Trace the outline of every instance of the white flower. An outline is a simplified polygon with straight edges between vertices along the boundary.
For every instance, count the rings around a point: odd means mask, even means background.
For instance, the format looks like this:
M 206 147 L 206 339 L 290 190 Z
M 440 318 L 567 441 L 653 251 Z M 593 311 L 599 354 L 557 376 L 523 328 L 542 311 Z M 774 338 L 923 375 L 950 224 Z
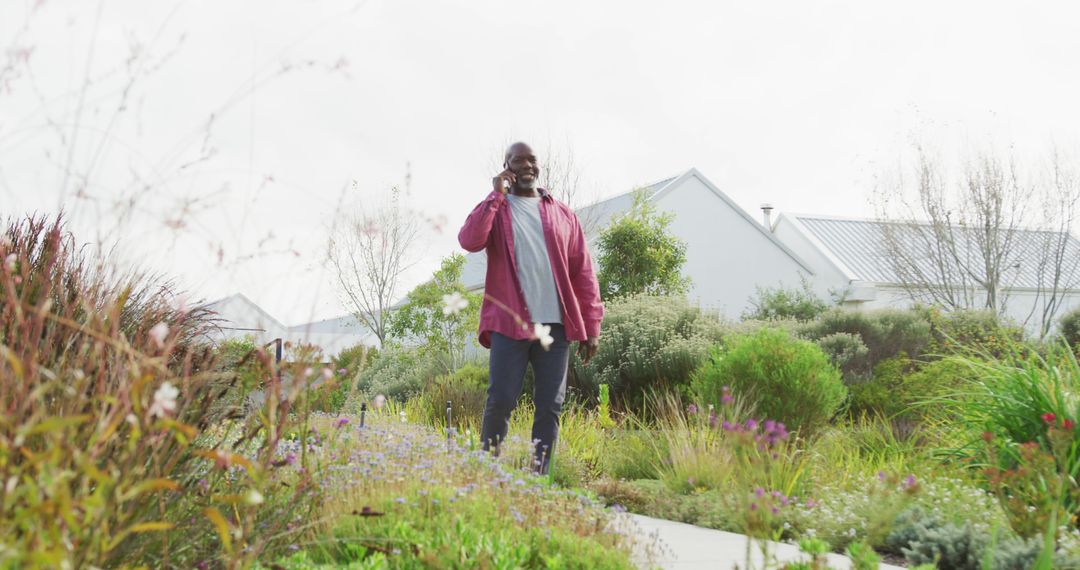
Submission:
M 17 261 L 17 255 L 14 253 L 10 253 L 5 259 L 4 266 L 10 271 L 14 271 L 16 267 Z
M 330 380 L 333 376 L 333 372 L 330 368 L 324 367 L 321 372 L 322 376 L 325 380 Z
M 540 323 L 535 323 L 533 333 L 536 338 L 541 344 L 546 351 L 554 341 L 553 337 L 550 335 L 551 327 Z
M 256 490 L 251 488 L 247 493 L 245 497 L 245 502 L 250 505 L 258 505 L 263 503 L 264 499 L 263 495 Z
M 406 413 L 403 409 L 399 414 L 400 420 L 403 423 L 407 422 L 406 421 Z
M 164 322 L 159 322 L 150 329 L 149 334 L 150 337 L 156 345 L 160 348 L 164 346 L 166 338 L 169 332 L 169 326 Z
M 459 292 L 455 292 L 443 296 L 443 310 L 444 316 L 456 315 L 466 308 L 469 302 Z
M 176 410 L 176 399 L 179 393 L 177 388 L 168 382 L 164 382 L 153 395 L 153 402 L 149 410 L 150 416 L 164 416 Z

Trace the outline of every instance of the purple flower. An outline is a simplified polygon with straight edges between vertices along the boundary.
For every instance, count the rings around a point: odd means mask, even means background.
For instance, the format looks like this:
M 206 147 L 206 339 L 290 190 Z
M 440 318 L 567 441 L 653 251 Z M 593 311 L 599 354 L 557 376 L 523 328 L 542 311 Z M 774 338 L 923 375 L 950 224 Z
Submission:
M 345 368 L 340 368 L 336 371 L 339 375 L 343 375 L 347 373 L 347 369 Z
M 752 418 L 745 421 L 745 426 L 747 430 L 752 431 L 756 430 L 758 426 L 758 422 Z
M 749 509 L 752 511 L 756 511 L 758 507 L 758 506 L 756 502 L 752 503 L 751 502 Z
M 691 415 L 697 414 L 698 410 L 698 407 L 694 404 L 692 403 L 688 405 L 687 409 L 687 413 Z
M 350 422 L 349 418 L 345 417 L 343 417 L 338 419 L 335 423 L 335 427 L 339 429 L 345 426 Z
M 722 429 L 726 431 L 730 431 L 733 429 L 733 425 L 727 420 L 724 420 L 721 425 Z
M 760 487 L 756 487 L 754 491 L 755 497 L 756 495 L 759 499 L 760 498 L 764 497 L 765 493 L 764 489 Z
M 709 416 L 709 426 L 712 428 L 716 428 L 718 424 L 718 417 L 715 410 L 711 410 Z
M 905 488 L 910 489 L 914 487 L 917 484 L 917 480 L 914 474 L 909 474 L 904 480 L 904 484 Z

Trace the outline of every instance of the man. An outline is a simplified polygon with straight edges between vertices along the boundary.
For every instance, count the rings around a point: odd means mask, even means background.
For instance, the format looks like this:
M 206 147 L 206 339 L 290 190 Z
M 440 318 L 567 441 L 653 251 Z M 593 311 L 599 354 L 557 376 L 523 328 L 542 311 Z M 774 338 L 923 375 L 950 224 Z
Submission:
M 564 399 L 571 341 L 579 341 L 579 354 L 586 363 L 597 352 L 600 326 L 604 311 L 587 244 L 577 216 L 569 207 L 555 200 L 547 190 L 537 186 L 541 166 L 529 145 L 519 142 L 510 146 L 505 156 L 504 171 L 493 179 L 494 190 L 471 212 L 459 234 L 460 245 L 469 252 L 487 251 L 485 298 L 480 312 L 479 343 L 490 349 L 489 386 L 481 432 L 485 451 L 494 446 L 496 453 L 507 432 L 510 416 L 521 394 L 527 363 L 533 366 L 535 414 L 532 431 L 538 471 L 547 474 L 558 430 L 558 421 Z

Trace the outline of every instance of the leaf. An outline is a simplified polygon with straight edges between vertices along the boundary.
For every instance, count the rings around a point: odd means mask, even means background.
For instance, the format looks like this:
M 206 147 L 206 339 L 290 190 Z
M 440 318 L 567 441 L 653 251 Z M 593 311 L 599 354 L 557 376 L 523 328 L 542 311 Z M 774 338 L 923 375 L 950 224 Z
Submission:
M 121 501 L 127 501 L 141 494 L 163 490 L 179 490 L 179 484 L 168 479 L 160 478 L 156 478 L 141 482 L 133 487 L 121 497 Z
M 210 507 L 203 510 L 204 514 L 215 526 L 226 550 L 231 550 L 231 537 L 228 522 L 216 508 Z
M 55 431 L 68 427 L 78 425 L 87 421 L 92 417 L 88 413 L 74 416 L 52 416 L 22 432 L 25 435 L 30 435 Z
M 127 530 L 127 532 L 134 533 L 161 531 L 169 530 L 176 526 L 172 523 L 158 521 L 160 522 L 147 522 L 134 525 Z

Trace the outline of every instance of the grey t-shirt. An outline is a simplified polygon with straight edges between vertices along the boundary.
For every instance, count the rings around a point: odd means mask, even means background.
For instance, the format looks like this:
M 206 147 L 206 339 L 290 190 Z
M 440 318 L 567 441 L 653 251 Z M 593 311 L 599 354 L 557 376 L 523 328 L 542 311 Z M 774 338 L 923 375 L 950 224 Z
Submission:
M 540 216 L 540 197 L 524 197 L 508 194 L 508 202 L 511 208 L 515 258 L 518 279 L 521 285 L 532 322 L 543 323 L 562 323 L 561 309 Z

